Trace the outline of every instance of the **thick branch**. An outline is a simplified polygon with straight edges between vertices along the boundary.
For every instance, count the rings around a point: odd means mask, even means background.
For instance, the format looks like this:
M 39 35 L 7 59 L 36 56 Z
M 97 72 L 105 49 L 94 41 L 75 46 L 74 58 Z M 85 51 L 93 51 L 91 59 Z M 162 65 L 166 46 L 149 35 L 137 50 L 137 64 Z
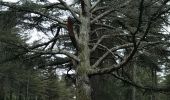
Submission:
M 43 54 L 53 54 L 51 55 L 59 54 L 63 54 L 79 62 L 80 61 L 78 57 L 73 54 L 72 54 L 69 52 L 65 50 L 57 50 L 53 51 L 55 50 L 51 51 L 41 51 L 31 50 L 30 52 L 38 53 Z
M 104 54 L 102 55 L 104 56 L 102 56 L 98 59 L 94 65 L 92 65 L 92 68 L 96 68 L 105 58 L 109 55 L 110 51 L 113 52 L 119 49 L 128 48 L 128 47 L 132 47 L 134 45 L 131 43 L 127 43 L 129 44 L 126 44 L 119 46 L 111 48 L 111 49 Z
M 126 64 L 127 64 L 130 59 L 132 59 L 132 57 L 133 57 L 135 53 L 137 48 L 135 49 L 133 49 L 127 58 L 124 59 L 120 64 L 111 66 L 107 68 L 99 69 L 100 70 L 96 69 L 92 70 L 91 74 L 93 75 L 104 74 L 109 73 L 115 70 L 119 69 Z M 133 43 L 128 43 L 130 44 L 127 44 L 120 46 L 116 48 L 117 47 L 113 48 L 111 48 L 113 49 L 108 51 L 104 54 L 103 55 L 103 56 L 98 59 L 94 65 L 92 65 L 92 68 L 97 68 L 97 67 L 109 54 L 109 53 L 119 49 L 130 47 L 133 47 Z M 157 42 L 143 42 L 142 45 L 146 45 L 159 44 L 165 44 L 168 42 L 155 41 Z
M 45 62 L 47 63 L 37 66 L 40 68 L 42 68 L 46 66 L 56 66 L 65 64 L 71 61 L 70 58 L 66 57 L 62 58 L 64 57 L 55 57 L 55 60 L 53 61 Z M 56 68 L 58 68 L 57 66 Z M 63 68 L 64 68 L 64 67 L 63 66 Z
M 170 92 L 170 87 L 160 87 L 146 86 L 141 85 L 138 83 L 136 83 L 132 81 L 130 81 L 121 77 L 117 75 L 112 73 L 111 75 L 120 80 L 130 85 L 139 89 L 141 89 L 154 92 Z
M 136 32 L 133 34 L 133 39 L 134 37 L 133 41 L 134 39 L 133 43 L 134 41 L 133 46 L 133 50 L 131 52 L 120 64 L 116 65 L 115 65 L 112 67 L 101 69 L 98 70 L 96 74 L 99 73 L 109 73 L 124 66 L 125 65 L 131 60 L 137 51 L 139 46 L 143 40 L 146 36 L 149 31 L 151 24 L 152 20 L 151 18 L 149 22 L 148 22 L 146 30 L 143 35 L 140 39 L 140 40 L 136 42 L 135 39 L 135 34 L 138 32 L 141 25 L 141 22 L 139 22 Z M 97 60 L 96 63 L 91 67 L 95 68 L 106 58 L 109 53 L 109 51 L 107 52 L 99 59 L 98 58 L 98 62 Z M 142 11 L 143 13 L 142 9 L 140 9 L 139 20 L 140 21 L 142 21 L 142 17 L 141 17 L 142 15 Z M 141 8 L 143 5 L 143 0 L 142 0 L 140 6 Z
M 125 34 L 118 34 L 116 35 L 104 35 L 99 39 L 98 40 L 93 47 L 90 52 L 94 52 L 98 46 L 103 40 L 103 39 L 108 38 L 113 38 L 117 36 L 129 36 Z

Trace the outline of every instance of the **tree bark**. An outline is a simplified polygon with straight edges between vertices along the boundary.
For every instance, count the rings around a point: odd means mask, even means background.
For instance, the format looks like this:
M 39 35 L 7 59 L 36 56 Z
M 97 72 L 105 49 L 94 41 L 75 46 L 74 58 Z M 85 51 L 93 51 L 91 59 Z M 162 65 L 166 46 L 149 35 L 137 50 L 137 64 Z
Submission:
M 84 12 L 80 15 L 80 20 L 81 22 L 80 27 L 80 31 L 78 35 L 79 36 L 78 39 L 78 56 L 80 60 L 80 61 L 77 66 L 76 73 L 76 100 L 91 100 L 91 90 L 88 74 L 90 67 L 90 50 L 88 44 L 89 44 L 89 40 L 90 24 L 90 1 L 88 0 L 83 0 L 84 4 L 84 8 L 82 8 L 86 11 Z

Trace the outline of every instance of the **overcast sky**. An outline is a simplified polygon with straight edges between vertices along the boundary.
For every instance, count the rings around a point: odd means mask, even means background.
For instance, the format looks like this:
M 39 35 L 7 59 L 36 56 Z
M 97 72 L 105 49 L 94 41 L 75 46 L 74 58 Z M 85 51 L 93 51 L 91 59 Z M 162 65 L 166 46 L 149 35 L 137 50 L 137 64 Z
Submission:
M 48 37 L 46 36 L 41 32 L 36 31 L 36 29 L 34 29 L 27 32 L 30 33 L 30 40 L 27 41 L 27 43 L 32 43 L 34 41 L 40 40 L 41 38 L 42 41 L 47 40 Z M 20 0 L 3 0 L 1 1 L 10 2 L 17 2 Z M 75 0 L 64 0 L 68 3 L 66 4 L 73 4 L 71 3 Z M 52 3 L 53 3 L 57 1 L 58 0 L 47 0 Z M 24 1 L 25 0 L 23 0 L 23 1 Z M 34 0 L 31 0 L 32 1 Z M 28 1 L 29 1 L 29 0 L 28 0 Z

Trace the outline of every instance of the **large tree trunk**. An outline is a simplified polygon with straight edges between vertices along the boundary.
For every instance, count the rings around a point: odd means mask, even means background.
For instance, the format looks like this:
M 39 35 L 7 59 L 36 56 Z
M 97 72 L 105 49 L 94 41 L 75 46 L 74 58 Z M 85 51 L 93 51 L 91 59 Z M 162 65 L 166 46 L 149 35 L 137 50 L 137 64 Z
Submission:
M 91 100 L 91 88 L 89 82 L 88 72 L 90 71 L 88 71 L 90 68 L 90 50 L 88 44 L 89 44 L 89 40 L 90 24 L 90 4 L 89 0 L 83 0 L 84 2 L 84 8 L 85 12 L 83 11 L 82 10 L 82 15 L 80 15 L 80 20 L 81 22 L 80 27 L 80 31 L 78 35 L 79 35 L 78 40 L 78 56 L 80 60 L 80 61 L 77 66 L 76 73 L 76 100 Z

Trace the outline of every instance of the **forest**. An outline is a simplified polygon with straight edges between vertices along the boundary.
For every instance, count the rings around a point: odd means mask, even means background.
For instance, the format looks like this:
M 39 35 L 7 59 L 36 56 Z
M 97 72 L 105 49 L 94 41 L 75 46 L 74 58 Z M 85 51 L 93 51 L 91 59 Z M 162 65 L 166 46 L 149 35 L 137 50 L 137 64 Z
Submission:
M 170 0 L 0 0 L 0 100 L 170 100 L 170 17 Z

